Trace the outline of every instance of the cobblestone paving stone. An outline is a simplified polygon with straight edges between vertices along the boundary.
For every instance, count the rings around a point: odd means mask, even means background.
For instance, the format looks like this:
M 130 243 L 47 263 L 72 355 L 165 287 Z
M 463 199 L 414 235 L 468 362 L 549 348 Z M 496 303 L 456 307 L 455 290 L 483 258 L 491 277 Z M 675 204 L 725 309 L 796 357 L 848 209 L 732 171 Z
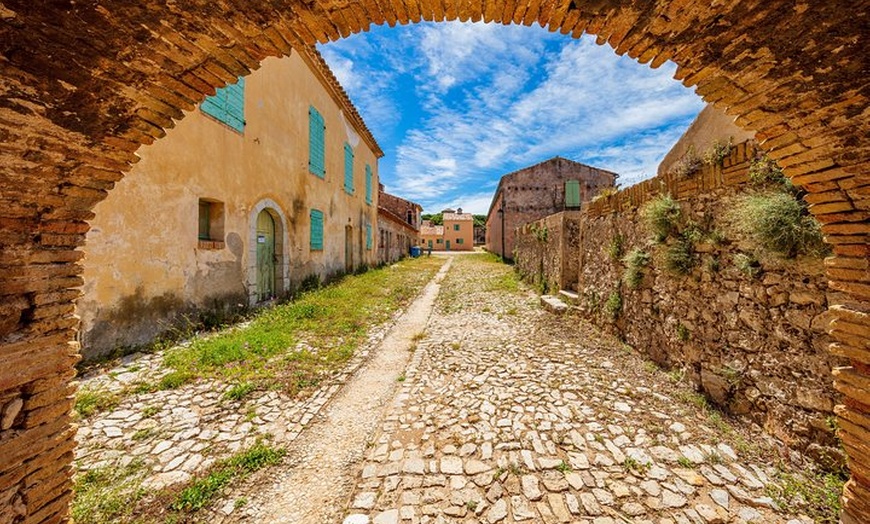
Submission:
M 187 482 L 222 458 L 249 447 L 267 436 L 275 446 L 285 447 L 297 439 L 302 431 L 335 395 L 341 387 L 368 359 L 370 352 L 377 347 L 399 315 L 392 321 L 373 329 L 364 345 L 358 350 L 342 371 L 333 376 L 308 398 L 300 399 L 275 391 L 254 391 L 240 401 L 224 398 L 230 384 L 215 380 L 202 380 L 171 390 L 126 395 L 115 409 L 97 414 L 80 422 L 77 433 L 76 466 L 79 472 L 103 467 L 124 466 L 140 460 L 148 472 L 142 486 L 152 491 Z M 153 383 L 171 371 L 163 366 L 163 351 L 150 354 L 134 354 L 123 358 L 117 367 L 85 375 L 80 380 L 82 389 L 120 394 L 140 383 Z
M 540 309 L 537 297 L 525 292 L 509 292 L 487 284 L 486 272 L 511 271 L 473 258 L 457 259 L 442 289 L 437 308 L 406 372 L 407 377 L 364 460 L 343 524 L 513 523 L 517 522 L 619 524 L 811 523 L 809 517 L 789 514 L 764 495 L 764 486 L 776 472 L 770 465 L 736 451 L 728 436 L 713 427 L 699 409 L 677 399 L 677 389 L 662 372 L 645 370 L 642 357 L 567 315 L 559 318 Z M 759 433 L 751 437 L 755 443 L 769 439 Z

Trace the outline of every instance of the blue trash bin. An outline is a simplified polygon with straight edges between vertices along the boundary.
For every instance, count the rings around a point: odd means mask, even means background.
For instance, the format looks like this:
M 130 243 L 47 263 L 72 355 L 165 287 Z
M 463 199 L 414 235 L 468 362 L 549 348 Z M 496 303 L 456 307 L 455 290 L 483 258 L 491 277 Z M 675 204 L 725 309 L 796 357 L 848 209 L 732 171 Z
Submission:
M 421 248 L 418 246 L 411 246 L 410 251 L 411 257 L 416 258 L 421 256 L 422 252 Z

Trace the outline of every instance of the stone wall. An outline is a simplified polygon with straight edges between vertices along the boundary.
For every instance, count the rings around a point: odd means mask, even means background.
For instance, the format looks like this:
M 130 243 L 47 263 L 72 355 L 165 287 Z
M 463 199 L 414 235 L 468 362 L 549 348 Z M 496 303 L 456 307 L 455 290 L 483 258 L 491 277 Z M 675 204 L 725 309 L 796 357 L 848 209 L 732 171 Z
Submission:
M 747 416 L 792 447 L 804 450 L 820 461 L 838 465 L 844 459 L 832 432 L 833 408 L 839 397 L 832 385 L 831 370 L 844 361 L 828 352 L 828 307 L 847 298 L 827 286 L 822 259 L 805 257 L 787 261 L 773 256 L 759 256 L 759 268 L 739 269 L 741 255 L 753 252 L 754 245 L 737 237 L 727 217 L 736 197 L 749 191 L 748 168 L 755 151 L 751 144 L 739 144 L 721 167 L 708 165 L 687 180 L 659 176 L 592 205 L 580 218 L 578 298 L 578 307 L 588 317 L 665 367 L 683 374 L 720 407 L 734 414 Z M 684 219 L 715 235 L 715 242 L 706 237 L 695 245 L 694 268 L 684 276 L 665 270 L 662 258 L 666 245 L 654 243 L 641 215 L 642 206 L 656 195 L 670 193 L 678 199 Z M 523 228 L 523 259 L 552 258 L 559 241 L 547 242 L 532 256 L 534 231 L 558 220 L 555 216 Z M 651 257 L 636 288 L 624 282 L 625 269 L 624 254 L 638 248 Z
M 576 255 L 579 248 L 581 211 L 567 211 L 554 214 L 520 228 L 516 231 L 515 266 L 524 279 L 531 281 L 544 290 L 552 292 L 562 289 L 574 290 L 578 281 L 579 259 Z

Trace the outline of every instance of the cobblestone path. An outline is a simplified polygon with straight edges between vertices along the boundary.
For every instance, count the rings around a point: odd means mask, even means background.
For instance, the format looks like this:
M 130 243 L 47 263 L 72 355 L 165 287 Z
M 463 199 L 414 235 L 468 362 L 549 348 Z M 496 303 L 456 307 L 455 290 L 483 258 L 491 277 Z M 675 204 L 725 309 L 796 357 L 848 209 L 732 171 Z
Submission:
M 423 338 L 414 354 L 401 389 L 365 457 L 343 524 L 450 523 L 644 523 L 648 524 L 779 523 L 796 524 L 813 520 L 778 508 L 763 490 L 777 472 L 761 458 L 766 436 L 731 426 L 688 401 L 692 392 L 645 362 L 638 354 L 568 316 L 557 317 L 542 310 L 534 294 L 513 289 L 510 269 L 475 256 L 455 259 Z

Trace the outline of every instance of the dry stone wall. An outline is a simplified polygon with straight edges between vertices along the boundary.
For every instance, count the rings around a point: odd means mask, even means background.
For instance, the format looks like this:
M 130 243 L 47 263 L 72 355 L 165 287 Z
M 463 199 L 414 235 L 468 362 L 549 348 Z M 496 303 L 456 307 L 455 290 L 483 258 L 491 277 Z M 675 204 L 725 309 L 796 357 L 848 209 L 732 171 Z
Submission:
M 847 362 L 827 351 L 831 340 L 825 331 L 831 316 L 827 309 L 849 297 L 828 287 L 821 258 L 802 257 L 796 260 L 784 260 L 772 255 L 760 257 L 759 267 L 741 265 L 741 258 L 755 251 L 753 243 L 739 238 L 728 218 L 737 197 L 750 191 L 748 169 L 755 150 L 751 144 L 739 144 L 722 166 L 707 166 L 690 178 L 658 177 L 610 197 L 610 202 L 598 200 L 579 220 L 579 250 L 573 254 L 580 264 L 577 286 L 578 306 L 586 315 L 656 361 L 696 384 L 715 404 L 732 413 L 749 417 L 790 446 L 834 467 L 845 460 L 833 433 L 834 406 L 840 398 L 831 381 L 831 369 Z M 677 195 L 684 220 L 693 222 L 708 233 L 694 247 L 694 269 L 680 276 L 665 268 L 663 257 L 667 245 L 654 242 L 641 214 L 644 203 L 665 192 Z M 523 227 L 521 260 L 553 259 L 560 240 L 541 243 L 533 233 L 560 221 L 556 216 Z M 626 283 L 625 255 L 635 249 L 649 256 L 649 263 L 641 268 L 642 277 L 635 287 Z M 546 278 L 552 280 L 557 273 L 551 264 L 544 264 Z

